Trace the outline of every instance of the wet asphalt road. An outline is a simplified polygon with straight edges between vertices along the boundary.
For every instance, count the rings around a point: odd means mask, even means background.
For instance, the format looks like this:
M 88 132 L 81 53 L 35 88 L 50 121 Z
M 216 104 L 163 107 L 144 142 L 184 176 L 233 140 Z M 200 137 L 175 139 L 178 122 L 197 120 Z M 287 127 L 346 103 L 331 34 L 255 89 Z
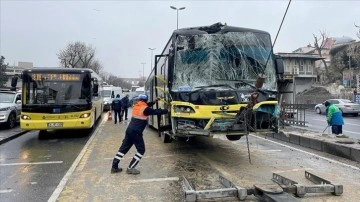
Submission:
M 355 117 L 351 115 L 346 115 L 342 118 L 344 118 L 345 125 L 343 127 L 343 133 L 351 138 L 360 139 L 360 116 L 356 117 Z M 309 122 L 305 125 L 307 125 L 309 129 L 314 130 L 322 133 L 327 126 L 326 116 L 323 114 L 321 115 L 317 114 L 313 111 L 306 111 L 306 121 Z M 324 133 L 330 133 L 331 135 L 331 127 L 328 127 L 325 131 Z
M 31 131 L 0 146 L 0 201 L 47 201 L 63 177 L 86 143 L 90 136 L 82 134 L 80 135 L 73 132 L 51 134 L 52 138 L 44 140 L 38 140 L 38 131 Z

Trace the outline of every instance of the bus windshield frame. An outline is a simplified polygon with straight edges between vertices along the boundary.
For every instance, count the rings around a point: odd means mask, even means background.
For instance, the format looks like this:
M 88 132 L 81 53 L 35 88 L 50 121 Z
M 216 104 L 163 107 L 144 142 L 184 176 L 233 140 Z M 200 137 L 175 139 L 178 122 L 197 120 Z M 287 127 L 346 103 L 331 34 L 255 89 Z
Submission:
M 243 83 L 249 83 L 254 84 L 257 78 L 258 74 L 263 73 L 267 76 L 262 89 L 267 90 L 277 91 L 277 83 L 275 66 L 270 35 L 265 33 L 249 32 L 229 32 L 227 33 L 204 34 L 196 35 L 178 35 L 175 40 L 175 57 L 173 75 L 172 91 L 179 92 L 185 89 L 188 91 L 194 91 L 200 86 L 206 86 L 220 84 L 228 85 L 236 89 L 249 89 L 251 85 L 238 85 L 237 80 Z
M 52 109 L 56 107 L 62 112 L 70 112 L 81 111 L 91 109 L 92 101 L 92 87 L 91 74 L 88 72 L 76 72 L 72 73 L 56 72 L 23 72 L 23 93 L 24 99 L 22 103 L 23 107 L 22 111 L 32 111 L 43 112 L 47 111 L 54 112 Z

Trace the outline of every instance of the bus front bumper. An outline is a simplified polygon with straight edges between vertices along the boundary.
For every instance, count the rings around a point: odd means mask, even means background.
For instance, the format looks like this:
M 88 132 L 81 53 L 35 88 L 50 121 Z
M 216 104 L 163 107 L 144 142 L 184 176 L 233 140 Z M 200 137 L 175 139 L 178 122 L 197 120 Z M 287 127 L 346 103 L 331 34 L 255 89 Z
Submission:
M 87 117 L 89 118 L 74 119 L 62 120 L 25 120 L 21 119 L 20 124 L 21 129 L 26 130 L 51 130 L 80 129 L 84 129 L 91 128 L 92 126 L 92 121 L 91 117 Z

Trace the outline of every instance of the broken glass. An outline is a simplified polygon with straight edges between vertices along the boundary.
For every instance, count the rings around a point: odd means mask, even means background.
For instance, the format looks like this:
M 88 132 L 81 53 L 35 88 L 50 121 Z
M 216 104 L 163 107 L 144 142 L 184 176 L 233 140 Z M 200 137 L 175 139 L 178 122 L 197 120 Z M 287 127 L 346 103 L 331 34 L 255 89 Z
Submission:
M 254 85 L 259 73 L 265 73 L 266 78 L 262 89 L 276 91 L 277 89 L 276 73 L 272 53 L 270 36 L 268 34 L 248 32 L 229 32 L 224 33 L 184 36 L 179 35 L 176 39 L 176 49 L 175 58 L 174 77 L 172 91 L 181 91 L 185 89 L 188 91 L 194 91 L 200 86 L 205 86 L 221 84 L 230 86 L 237 89 L 249 89 L 252 85 L 237 85 L 245 82 Z

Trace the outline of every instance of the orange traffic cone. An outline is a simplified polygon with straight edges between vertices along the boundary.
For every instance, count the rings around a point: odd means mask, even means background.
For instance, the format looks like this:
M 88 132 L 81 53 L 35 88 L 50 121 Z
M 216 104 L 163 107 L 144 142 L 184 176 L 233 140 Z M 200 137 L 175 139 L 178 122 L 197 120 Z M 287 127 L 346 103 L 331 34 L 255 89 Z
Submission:
M 108 113 L 108 121 L 111 121 L 112 119 L 112 114 L 110 110 Z

